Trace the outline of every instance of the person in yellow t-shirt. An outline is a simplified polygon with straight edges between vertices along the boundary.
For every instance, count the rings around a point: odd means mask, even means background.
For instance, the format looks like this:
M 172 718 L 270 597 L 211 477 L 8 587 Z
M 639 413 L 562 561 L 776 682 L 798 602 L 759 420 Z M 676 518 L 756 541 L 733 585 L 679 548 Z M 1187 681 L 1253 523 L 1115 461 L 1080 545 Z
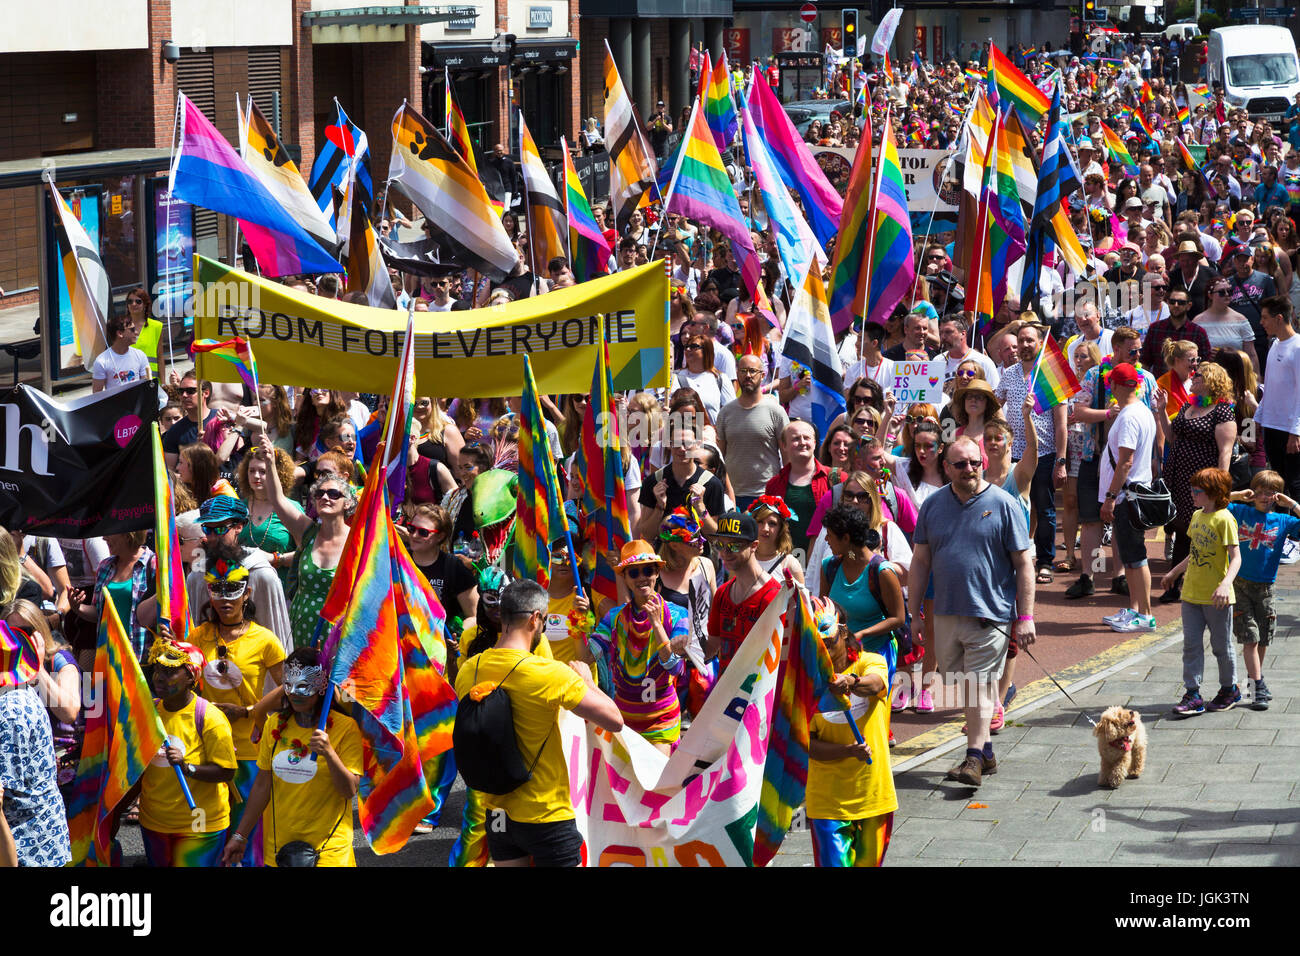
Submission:
M 612 733 L 624 726 L 617 705 L 596 687 L 588 667 L 578 660 L 566 665 L 542 659 L 530 652 L 543 627 L 549 601 L 546 591 L 534 581 L 523 580 L 513 582 L 502 591 L 500 607 L 501 633 L 494 645 L 462 665 L 456 680 L 457 697 L 464 699 L 476 686 L 501 682 L 510 699 L 519 753 L 532 768 L 531 779 L 509 793 L 483 796 L 488 809 L 500 812 L 487 833 L 489 855 L 496 866 L 578 866 L 582 840 L 575 823 L 568 783 L 568 773 L 556 728 L 559 710 L 567 709 Z
M 175 641 L 164 624 L 153 642 L 146 662 L 153 665 L 152 682 L 159 699 L 155 703 L 168 740 L 150 762 L 133 790 L 139 792 L 140 824 L 146 860 L 153 867 L 218 867 L 225 844 L 230 812 L 227 784 L 234 778 L 236 763 L 231 727 L 223 713 L 193 693 L 204 663 L 202 652 L 192 644 Z M 195 803 L 194 812 L 188 806 L 173 767 L 180 767 Z
M 808 826 L 812 838 L 815 867 L 881 867 L 892 831 L 893 816 L 898 806 L 889 757 L 888 666 L 882 654 L 858 652 L 855 660 L 848 662 L 850 637 L 840 610 L 832 601 L 813 598 L 815 619 L 837 675 L 831 685 L 837 697 L 849 701 L 852 716 L 834 712 L 816 713 L 810 726 L 810 755 L 805 801 Z M 846 720 L 855 721 L 865 742 L 859 744 Z
M 565 664 L 579 658 L 579 642 L 584 646 L 596 623 L 591 611 L 588 596 L 577 594 L 567 540 L 562 536 L 551 544 L 550 577 L 548 592 L 549 600 L 543 633 L 555 660 Z
M 1217 468 L 1205 468 L 1195 473 L 1190 480 L 1193 504 L 1200 506 L 1193 514 L 1187 532 L 1190 545 L 1189 555 L 1165 575 L 1162 584 L 1169 588 L 1185 572 L 1182 588 L 1183 659 L 1184 697 L 1173 709 L 1175 716 L 1188 717 L 1210 711 L 1229 710 L 1241 701 L 1241 695 L 1236 680 L 1236 660 L 1232 640 L 1232 615 L 1235 596 L 1233 584 L 1241 563 L 1237 521 L 1228 508 L 1233 481 L 1228 472 Z M 1218 664 L 1219 692 L 1208 704 L 1201 699 L 1200 684 L 1204 667 L 1204 633 L 1210 631 L 1210 643 Z
M 258 771 L 242 821 L 232 833 L 223 858 L 228 865 L 242 857 L 256 820 L 261 822 L 264 861 L 267 866 L 310 865 L 292 844 L 302 843 L 319 854 L 318 866 L 354 867 L 352 802 L 357 793 L 363 768 L 362 736 L 355 720 L 338 710 L 330 710 L 325 731 L 318 728 L 327 682 L 325 664 L 316 648 L 297 648 L 285 659 L 283 688 L 286 706 L 266 718 L 257 761 Z
M 279 687 L 263 695 L 268 676 L 277 685 L 283 682 L 284 647 L 272 631 L 254 622 L 256 610 L 248 593 L 248 569 L 235 562 L 217 558 L 204 573 L 209 602 L 199 610 L 203 623 L 193 630 L 190 637 L 205 657 L 200 693 L 231 722 L 237 764 L 234 785 L 241 799 L 233 815 L 232 827 L 238 827 L 257 773 L 258 748 L 255 733 L 260 731 L 267 713 L 280 704 Z M 250 866 L 260 866 L 261 840 L 254 839 L 243 864 Z

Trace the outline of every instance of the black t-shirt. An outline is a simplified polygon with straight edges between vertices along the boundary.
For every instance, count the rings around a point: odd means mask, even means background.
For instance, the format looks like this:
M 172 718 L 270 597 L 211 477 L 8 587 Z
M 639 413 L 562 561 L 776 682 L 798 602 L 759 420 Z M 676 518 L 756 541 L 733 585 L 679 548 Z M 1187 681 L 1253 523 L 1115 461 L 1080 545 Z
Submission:
M 638 499 L 643 508 L 657 508 L 657 502 L 654 492 L 655 485 L 662 479 L 667 483 L 665 514 L 671 513 L 675 508 L 685 506 L 687 499 L 686 489 L 702 480 L 704 484 L 703 503 L 705 511 L 711 516 L 716 517 L 724 513 L 724 489 L 718 478 L 700 466 L 696 465 L 696 470 L 684 484 L 678 484 L 670 465 L 662 468 L 643 479 Z
M 465 617 L 466 609 L 461 606 L 458 596 L 475 585 L 477 580 L 461 559 L 445 552 L 440 552 L 438 558 L 431 564 L 418 566 L 438 595 L 440 601 L 450 617 L 458 616 Z
M 175 424 L 163 435 L 161 440 L 163 451 L 167 453 L 178 454 L 181 447 L 198 442 L 200 435 L 200 430 L 197 424 L 187 417 L 183 417 L 180 421 Z M 216 415 L 216 410 L 210 410 L 203 421 L 204 429 Z
M 431 440 L 426 440 L 419 445 L 417 450 L 420 456 L 432 459 L 450 468 L 446 446 L 443 442 L 436 443 Z
M 1215 278 L 1215 274 L 1207 267 L 1202 265 L 1198 267 L 1191 281 L 1187 282 L 1184 278 L 1181 267 L 1176 267 L 1168 271 L 1168 295 L 1176 291 L 1186 291 L 1191 303 L 1188 316 L 1193 318 L 1206 309 L 1209 285 Z

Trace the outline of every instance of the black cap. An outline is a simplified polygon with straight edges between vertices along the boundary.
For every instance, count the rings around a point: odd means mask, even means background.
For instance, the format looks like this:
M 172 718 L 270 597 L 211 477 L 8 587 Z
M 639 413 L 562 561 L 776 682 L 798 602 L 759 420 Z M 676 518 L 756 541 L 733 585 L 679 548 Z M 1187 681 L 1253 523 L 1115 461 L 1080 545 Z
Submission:
M 711 536 L 716 538 L 742 540 L 752 542 L 757 540 L 758 534 L 757 524 L 752 515 L 734 509 L 721 515 L 717 521 L 717 531 Z

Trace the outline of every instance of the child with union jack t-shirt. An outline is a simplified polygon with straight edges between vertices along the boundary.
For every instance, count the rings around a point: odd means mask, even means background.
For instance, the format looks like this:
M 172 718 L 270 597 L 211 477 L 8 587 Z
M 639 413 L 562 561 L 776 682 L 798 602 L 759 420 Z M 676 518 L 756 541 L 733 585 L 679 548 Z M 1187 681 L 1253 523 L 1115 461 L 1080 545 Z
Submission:
M 1275 626 L 1274 586 L 1286 539 L 1300 539 L 1300 509 L 1295 501 L 1283 494 L 1284 480 L 1277 472 L 1265 470 L 1254 476 L 1249 489 L 1233 493 L 1229 510 L 1238 521 L 1241 565 L 1236 581 L 1236 604 L 1234 610 L 1234 633 L 1242 648 L 1254 709 L 1267 710 L 1271 695 L 1262 677 L 1262 664 Z

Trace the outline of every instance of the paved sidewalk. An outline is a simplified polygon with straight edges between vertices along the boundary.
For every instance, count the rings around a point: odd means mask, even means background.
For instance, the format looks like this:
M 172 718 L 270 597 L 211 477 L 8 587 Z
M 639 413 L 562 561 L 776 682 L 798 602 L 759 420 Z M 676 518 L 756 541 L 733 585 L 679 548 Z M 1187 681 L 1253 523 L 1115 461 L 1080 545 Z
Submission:
M 900 804 L 886 861 L 887 866 L 1234 865 L 1298 865 L 1300 856 L 1300 566 L 1283 567 L 1278 587 L 1278 629 L 1263 670 L 1274 699 L 1266 713 L 1243 708 L 1179 720 L 1169 714 L 1182 693 L 1181 630 L 1177 623 L 1161 629 L 1137 654 L 1121 661 L 1098 660 L 1093 676 L 1061 680 L 1080 706 L 1076 707 L 1044 679 L 1031 685 L 1038 699 L 1013 705 L 1006 728 L 993 740 L 1000 768 L 977 791 L 942 779 L 964 752 L 964 737 L 954 736 L 960 724 L 948 724 L 947 741 L 926 754 L 894 764 Z M 1112 791 L 1097 787 L 1098 753 L 1085 712 L 1093 719 L 1114 703 L 1131 706 L 1143 715 L 1149 734 L 1147 767 L 1143 776 Z M 791 832 L 773 866 L 811 866 L 811 845 L 806 832 Z M 1024 656 L 1017 672 L 1026 682 L 1043 674 Z M 1215 664 L 1206 641 L 1207 685 L 1214 685 Z M 1244 692 L 1245 672 L 1238 649 L 1238 674 Z

